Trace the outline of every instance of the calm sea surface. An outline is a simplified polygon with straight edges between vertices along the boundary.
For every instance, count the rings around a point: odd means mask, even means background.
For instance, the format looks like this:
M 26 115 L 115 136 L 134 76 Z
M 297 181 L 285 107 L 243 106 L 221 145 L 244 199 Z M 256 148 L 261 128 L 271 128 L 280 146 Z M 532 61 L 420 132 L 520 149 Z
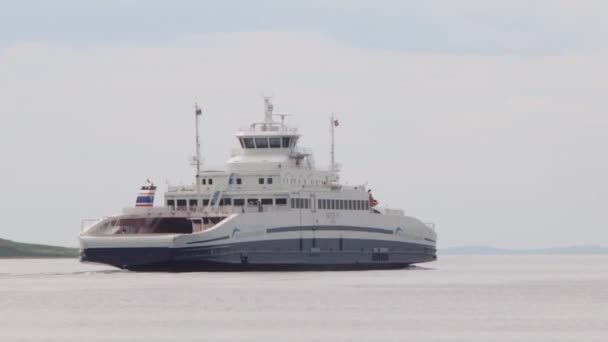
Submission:
M 0 341 L 270 341 L 608 341 L 608 256 L 443 256 L 438 262 L 421 265 L 425 268 L 389 271 L 221 273 L 133 273 L 102 266 L 84 265 L 72 260 L 0 260 Z

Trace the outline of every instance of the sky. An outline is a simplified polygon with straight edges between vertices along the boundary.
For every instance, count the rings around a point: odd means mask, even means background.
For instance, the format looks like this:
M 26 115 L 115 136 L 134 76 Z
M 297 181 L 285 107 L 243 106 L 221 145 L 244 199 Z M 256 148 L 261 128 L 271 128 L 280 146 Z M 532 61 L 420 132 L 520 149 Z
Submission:
M 485 245 L 507 248 L 523 248 L 599 244 L 608 245 L 608 158 L 608 119 L 606 101 L 608 73 L 608 1 L 570 1 L 272 1 L 0 1 L 0 178 L 4 182 L 0 199 L 0 237 L 26 242 L 76 246 L 82 219 L 104 217 L 132 205 L 139 186 L 148 178 L 155 180 L 164 192 L 167 184 L 191 184 L 194 172 L 188 161 L 194 152 L 193 102 L 203 105 L 202 145 L 206 167 L 222 166 L 238 143 L 232 133 L 263 117 L 263 95 L 272 95 L 277 112 L 294 114 L 289 119 L 303 134 L 300 144 L 313 149 L 318 167 L 325 167 L 329 160 L 328 115 L 335 112 L 341 123 L 336 133 L 336 160 L 342 164 L 342 181 L 351 184 L 368 184 L 381 204 L 405 210 L 407 214 L 436 224 L 440 246 Z

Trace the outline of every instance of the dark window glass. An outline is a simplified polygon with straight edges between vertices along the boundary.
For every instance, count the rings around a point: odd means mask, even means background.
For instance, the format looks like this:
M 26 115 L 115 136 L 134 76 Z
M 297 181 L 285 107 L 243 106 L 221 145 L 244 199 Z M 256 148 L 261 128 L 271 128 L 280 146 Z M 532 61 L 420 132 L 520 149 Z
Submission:
M 167 206 L 172 207 L 174 207 L 175 203 L 175 201 L 173 200 L 167 200 Z
M 365 201 L 365 210 L 369 210 L 369 202 L 367 201 Z
M 318 199 L 318 201 L 317 205 L 319 209 L 322 209 L 322 200 L 320 199 Z
M 260 138 L 255 138 L 255 143 L 257 148 L 268 148 L 268 137 L 258 137 Z
M 258 199 L 252 198 L 248 199 L 247 200 L 247 204 L 250 205 L 257 205 L 258 203 Z
M 177 206 L 180 207 L 185 207 L 187 202 L 186 201 L 185 199 L 178 199 L 177 202 Z
M 281 146 L 281 139 L 278 137 L 270 137 L 269 140 L 270 148 L 280 148 Z
M 222 205 L 232 205 L 232 199 L 230 198 L 226 198 L 222 199 Z
M 287 199 L 285 198 L 276 198 L 275 200 L 275 204 L 278 205 L 286 205 L 287 203 Z
M 354 201 L 355 207 L 354 209 L 356 210 L 360 210 L 360 201 L 358 200 L 356 200 Z
M 288 137 L 283 137 L 282 140 L 282 147 L 284 148 L 288 148 L 290 145 L 290 138 Z
M 335 200 L 329 200 L 330 204 L 330 209 L 333 210 L 335 209 Z
M 262 204 L 265 205 L 272 205 L 273 203 L 273 199 L 271 198 L 263 198 L 261 201 Z
M 203 205 L 206 206 L 210 205 L 209 204 L 209 200 L 205 199 L 203 201 Z
M 298 198 L 297 201 L 297 208 L 301 208 L 299 209 L 303 208 L 303 200 L 302 198 Z
M 353 200 L 348 200 L 348 210 L 353 210 Z
M 259 178 L 259 184 L 264 184 L 264 178 Z
M 208 182 L 209 185 L 212 185 L 213 184 L 213 180 L 211 177 Z
M 295 208 L 295 199 L 293 198 L 291 198 L 291 208 Z
M 243 138 L 243 142 L 245 146 L 245 148 L 255 148 L 254 142 L 253 138 Z
M 273 178 L 267 178 L 267 184 L 273 184 Z
M 206 180 L 204 177 L 202 180 L 202 184 L 205 185 L 206 185 Z
M 243 206 L 245 202 L 245 200 L 243 199 L 234 199 L 234 205 L 237 206 Z
M 305 199 L 305 208 L 308 208 L 306 209 L 310 208 L 310 201 L 309 199 Z
M 199 202 L 195 199 L 190 199 L 189 202 L 189 206 L 191 207 L 195 207 L 197 206 L 197 202 Z
M 237 178 L 237 183 L 236 181 L 237 185 L 243 184 L 242 183 L 242 179 L 241 178 Z
M 339 200 L 339 208 L 340 210 L 344 210 L 344 200 Z

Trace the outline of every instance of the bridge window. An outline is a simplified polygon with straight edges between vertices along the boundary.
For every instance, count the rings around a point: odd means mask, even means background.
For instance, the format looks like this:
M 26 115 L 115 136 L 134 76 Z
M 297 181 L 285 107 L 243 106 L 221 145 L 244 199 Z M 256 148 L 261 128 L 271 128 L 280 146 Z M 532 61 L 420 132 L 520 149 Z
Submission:
M 236 182 L 238 186 L 239 185 L 242 184 L 242 179 L 241 178 L 237 178 Z
M 198 201 L 197 199 L 190 199 L 189 201 L 189 205 L 192 209 L 192 207 L 197 207 Z
M 290 147 L 290 140 L 292 140 L 288 137 L 282 137 L 282 146 L 283 148 L 287 148 Z
M 276 198 L 275 200 L 275 204 L 278 205 L 287 205 L 287 199 L 285 198 Z
M 243 138 L 243 141 L 245 148 L 255 148 L 255 144 L 253 138 Z
M 261 201 L 262 205 L 272 205 L 273 203 L 273 199 L 271 198 L 263 198 Z
M 175 201 L 173 200 L 167 200 L 167 206 L 170 207 L 174 207 L 175 203 Z
M 259 138 L 255 138 L 255 144 L 257 148 L 268 148 L 269 144 L 268 143 L 268 137 L 257 137 Z
M 258 203 L 258 199 L 256 198 L 251 198 L 247 199 L 247 204 L 250 205 L 257 205 Z
M 186 207 L 186 205 L 187 201 L 184 199 L 178 199 L 177 202 L 177 207 Z
M 259 178 L 259 184 L 264 184 L 264 178 Z
M 281 138 L 277 137 L 271 137 L 270 136 L 269 141 L 270 148 L 281 148 Z
M 205 199 L 203 201 L 203 206 L 208 206 L 209 204 L 209 200 Z
M 271 178 L 267 178 L 267 184 L 273 184 L 273 179 Z
M 205 185 L 206 185 L 206 180 L 204 177 L 202 180 L 202 184 Z
M 230 198 L 223 198 L 221 201 L 220 205 L 232 205 L 232 199 Z
M 211 178 L 209 178 L 208 183 L 210 185 L 214 184 L 213 183 L 213 179 Z
M 243 206 L 245 202 L 245 200 L 243 199 L 234 199 L 234 206 Z

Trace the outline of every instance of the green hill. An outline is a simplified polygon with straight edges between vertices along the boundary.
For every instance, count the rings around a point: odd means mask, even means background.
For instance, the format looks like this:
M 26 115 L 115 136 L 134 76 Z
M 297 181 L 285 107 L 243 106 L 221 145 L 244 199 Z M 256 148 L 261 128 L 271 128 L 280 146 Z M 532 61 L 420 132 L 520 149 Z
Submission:
M 19 243 L 3 239 L 0 239 L 0 258 L 74 258 L 79 256 L 79 250 L 76 248 L 59 247 L 44 245 Z

